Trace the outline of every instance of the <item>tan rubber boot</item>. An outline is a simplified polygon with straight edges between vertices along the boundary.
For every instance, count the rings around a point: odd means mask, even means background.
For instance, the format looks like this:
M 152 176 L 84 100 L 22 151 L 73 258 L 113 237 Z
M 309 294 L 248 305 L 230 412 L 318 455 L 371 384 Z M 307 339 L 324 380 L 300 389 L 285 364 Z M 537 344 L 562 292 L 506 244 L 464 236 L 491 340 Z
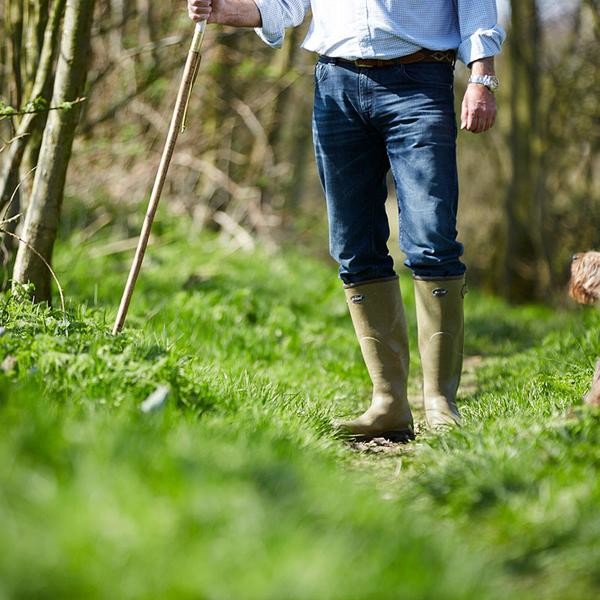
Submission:
M 357 440 L 365 440 L 381 437 L 397 441 L 404 441 L 413 437 L 413 420 L 407 398 L 407 385 L 409 358 L 407 331 L 398 278 L 394 277 L 389 279 L 381 279 L 345 287 L 346 297 L 355 331 L 360 344 L 363 357 L 373 385 L 372 403 L 368 410 L 356 419 L 349 421 L 336 421 L 335 425 L 341 433 Z
M 463 301 L 466 290 L 465 277 L 434 280 L 415 279 L 414 283 L 417 314 L 419 349 L 422 363 L 424 403 L 427 423 L 430 428 L 461 425 L 461 417 L 455 402 L 461 375 L 463 356 L 464 330 Z

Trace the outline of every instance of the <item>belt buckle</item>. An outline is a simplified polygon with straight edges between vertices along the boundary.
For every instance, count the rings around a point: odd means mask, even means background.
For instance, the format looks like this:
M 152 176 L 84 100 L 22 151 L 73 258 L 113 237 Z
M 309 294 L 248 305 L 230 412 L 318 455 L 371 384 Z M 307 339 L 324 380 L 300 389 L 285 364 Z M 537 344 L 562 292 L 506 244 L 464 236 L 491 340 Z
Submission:
M 432 52 L 430 56 L 434 61 L 439 62 L 446 62 L 444 63 L 454 64 L 454 59 L 451 53 L 447 51 L 436 51 Z
M 358 59 L 354 61 L 354 65 L 359 68 L 372 68 L 375 66 L 369 62 L 368 61 L 367 63 L 368 59 Z
M 447 62 L 448 60 L 448 53 L 444 51 L 435 51 L 430 54 L 430 57 L 434 60 L 438 62 Z

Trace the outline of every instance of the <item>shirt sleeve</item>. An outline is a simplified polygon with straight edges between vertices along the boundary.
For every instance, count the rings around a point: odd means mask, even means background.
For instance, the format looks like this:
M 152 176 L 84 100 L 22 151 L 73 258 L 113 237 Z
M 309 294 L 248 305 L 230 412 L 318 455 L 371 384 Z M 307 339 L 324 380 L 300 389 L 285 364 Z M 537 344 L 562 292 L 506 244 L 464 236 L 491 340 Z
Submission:
M 255 30 L 259 37 L 268 45 L 275 48 L 280 48 L 283 44 L 285 37 L 285 29 L 289 27 L 294 27 L 300 25 L 303 21 L 310 7 L 310 0 L 254 0 L 261 15 L 262 21 L 262 27 Z
M 467 65 L 477 60 L 488 57 L 492 57 L 499 53 L 506 36 L 504 30 L 498 23 L 496 0 L 456 0 L 461 38 L 461 43 L 457 52 L 459 59 Z

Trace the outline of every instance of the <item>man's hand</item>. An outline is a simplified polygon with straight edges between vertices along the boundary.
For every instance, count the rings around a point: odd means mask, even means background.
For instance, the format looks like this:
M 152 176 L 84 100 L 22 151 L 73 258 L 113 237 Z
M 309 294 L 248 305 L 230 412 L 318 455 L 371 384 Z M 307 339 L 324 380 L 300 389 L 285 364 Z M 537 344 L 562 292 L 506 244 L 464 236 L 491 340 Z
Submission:
M 199 22 L 205 20 L 209 23 L 228 25 L 236 27 L 259 27 L 262 25 L 260 12 L 253 0 L 187 0 L 188 12 L 189 17 L 195 22 Z
M 474 133 L 482 133 L 490 129 L 493 125 L 495 121 L 497 109 L 494 94 L 484 86 L 480 84 L 469 84 L 466 91 L 462 104 L 461 119 L 461 128 Z
M 461 119 L 461 128 L 474 133 L 482 133 L 490 129 L 494 124 L 496 117 L 496 101 L 493 93 L 483 85 L 479 84 L 469 84 L 466 91 L 462 104 Z M 473 62 L 470 66 L 473 75 L 495 75 L 494 61 L 494 57 L 488 57 Z
M 213 0 L 188 0 L 187 4 L 188 6 L 188 14 L 192 21 L 197 23 L 205 20 L 208 21 L 211 15 L 212 11 Z

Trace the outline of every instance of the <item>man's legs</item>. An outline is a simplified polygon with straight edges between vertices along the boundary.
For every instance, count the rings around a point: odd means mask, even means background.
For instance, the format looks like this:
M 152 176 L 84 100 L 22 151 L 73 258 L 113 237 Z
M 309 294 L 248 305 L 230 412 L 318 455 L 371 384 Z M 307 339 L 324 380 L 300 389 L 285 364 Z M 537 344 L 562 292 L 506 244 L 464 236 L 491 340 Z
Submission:
M 345 285 L 395 276 L 392 259 L 389 255 L 387 241 L 390 233 L 385 208 L 387 196 L 386 176 L 390 168 L 384 138 L 368 123 L 368 115 L 364 108 L 360 91 L 361 78 L 355 70 L 319 62 L 316 71 L 316 84 L 313 120 L 313 134 L 317 166 L 326 197 L 329 222 L 330 253 L 340 266 L 340 277 Z
M 316 70 L 315 104 L 313 125 L 316 159 L 327 202 L 330 233 L 330 252 L 340 265 L 340 276 L 345 285 L 346 297 L 355 330 L 373 386 L 371 407 L 357 419 L 338 423 L 343 432 L 357 439 L 366 439 L 382 436 L 397 439 L 412 435 L 412 417 L 407 399 L 408 353 L 407 332 L 399 286 L 387 245 L 389 227 L 385 210 L 387 191 L 385 180 L 389 167 L 385 143 L 381 135 L 369 122 L 369 101 L 366 78 L 354 69 L 319 63 Z
M 400 229 L 400 245 L 407 256 L 406 265 L 412 269 L 414 277 L 426 418 L 430 427 L 459 424 L 460 418 L 455 399 L 461 373 L 464 331 L 463 321 L 464 265 L 459 261 L 463 248 L 456 238 L 456 218 L 458 199 L 458 189 L 456 165 L 456 125 L 453 105 L 452 70 L 448 64 L 418 63 L 387 70 L 375 77 L 373 122 L 384 137 L 397 189 Z

